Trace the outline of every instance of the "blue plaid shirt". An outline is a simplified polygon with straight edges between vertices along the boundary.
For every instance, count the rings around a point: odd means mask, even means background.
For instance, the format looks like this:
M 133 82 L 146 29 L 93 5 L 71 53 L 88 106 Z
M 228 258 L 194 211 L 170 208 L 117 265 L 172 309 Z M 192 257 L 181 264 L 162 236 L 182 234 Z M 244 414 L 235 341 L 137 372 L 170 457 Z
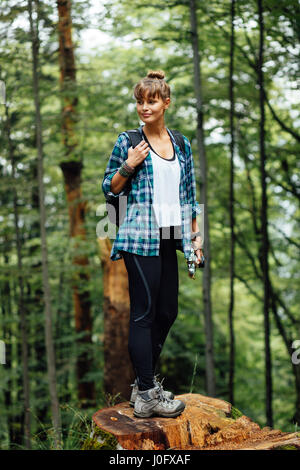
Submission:
M 160 233 L 152 205 L 153 199 L 153 170 L 150 152 L 134 174 L 127 181 L 122 191 L 115 195 L 111 190 L 111 180 L 122 164 L 128 157 L 128 149 L 131 145 L 127 132 L 121 132 L 118 137 L 107 165 L 102 183 L 102 189 L 105 195 L 116 197 L 125 196 L 127 185 L 131 181 L 131 188 L 127 198 L 127 207 L 124 219 L 120 226 L 113 244 L 110 257 L 113 261 L 122 258 L 121 250 L 145 256 L 158 256 L 160 245 Z M 196 188 L 193 157 L 190 143 L 187 137 L 183 136 L 185 145 L 185 156 L 181 151 L 167 127 L 169 134 L 172 140 L 180 165 L 180 176 L 179 194 L 181 210 L 181 238 L 175 239 L 176 248 L 184 253 L 185 258 L 189 257 L 191 246 L 191 219 L 202 211 L 196 197 Z M 143 126 L 139 126 L 140 133 Z

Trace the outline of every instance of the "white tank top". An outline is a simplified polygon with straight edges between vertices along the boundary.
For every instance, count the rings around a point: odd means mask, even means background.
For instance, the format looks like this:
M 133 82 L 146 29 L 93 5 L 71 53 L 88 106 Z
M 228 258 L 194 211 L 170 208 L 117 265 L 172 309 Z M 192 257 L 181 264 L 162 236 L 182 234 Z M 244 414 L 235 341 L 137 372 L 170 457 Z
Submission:
M 180 175 L 180 165 L 173 145 L 174 154 L 172 159 L 166 159 L 160 156 L 150 147 L 150 154 L 152 159 L 153 171 L 153 183 L 154 189 L 153 204 L 153 208 L 156 218 L 159 227 L 166 227 L 174 225 L 181 225 L 181 214 L 179 193 Z

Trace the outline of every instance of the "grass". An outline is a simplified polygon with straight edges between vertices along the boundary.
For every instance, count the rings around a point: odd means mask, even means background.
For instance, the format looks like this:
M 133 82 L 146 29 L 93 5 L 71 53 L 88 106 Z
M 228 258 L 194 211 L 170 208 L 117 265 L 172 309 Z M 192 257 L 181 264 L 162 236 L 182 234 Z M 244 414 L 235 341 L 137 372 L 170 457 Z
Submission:
M 92 416 L 95 412 L 95 408 L 92 408 L 83 410 L 67 404 L 60 404 L 62 422 L 64 423 L 61 430 L 62 440 L 58 445 L 55 438 L 55 431 L 53 426 L 46 426 L 38 420 L 36 416 L 33 417 L 38 421 L 40 431 L 32 435 L 31 446 L 33 450 L 76 450 L 105 449 L 110 448 L 115 445 L 110 436 L 100 436 L 101 442 L 97 441 L 97 430 L 93 425 Z M 99 408 L 107 406 L 108 407 L 113 406 L 120 401 L 120 393 L 115 395 L 105 394 L 97 405 Z M 6 448 L 21 450 L 27 449 L 24 445 L 16 445 L 12 444 Z

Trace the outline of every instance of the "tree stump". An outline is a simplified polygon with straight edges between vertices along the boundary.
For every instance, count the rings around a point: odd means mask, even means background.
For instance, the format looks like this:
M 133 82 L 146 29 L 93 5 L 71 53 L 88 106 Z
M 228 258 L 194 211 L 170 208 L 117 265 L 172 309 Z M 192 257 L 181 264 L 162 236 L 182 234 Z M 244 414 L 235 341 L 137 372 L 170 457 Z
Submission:
M 186 407 L 183 413 L 176 418 L 169 418 L 155 417 L 144 419 L 134 417 L 132 408 L 127 401 L 112 407 L 99 410 L 93 416 L 93 421 L 95 425 L 95 435 L 91 440 L 96 444 L 94 448 L 104 449 L 145 450 L 201 450 L 242 449 L 247 450 L 300 449 L 300 432 L 288 433 L 266 427 L 262 428 L 226 401 L 209 397 L 199 394 L 191 394 L 187 393 L 176 397 L 186 403 Z M 88 443 L 84 448 L 91 448 Z

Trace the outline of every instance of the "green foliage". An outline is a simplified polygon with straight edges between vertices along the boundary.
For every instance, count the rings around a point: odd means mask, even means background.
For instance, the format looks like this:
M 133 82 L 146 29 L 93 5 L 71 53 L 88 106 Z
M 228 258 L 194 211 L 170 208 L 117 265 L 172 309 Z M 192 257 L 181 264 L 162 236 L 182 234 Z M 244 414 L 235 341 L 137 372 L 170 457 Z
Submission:
M 102 430 L 95 425 L 92 420 L 92 414 L 96 411 L 93 409 L 83 411 L 64 403 L 61 407 L 63 423 L 62 434 L 63 438 L 61 444 L 61 450 L 109 450 L 116 449 L 118 442 L 116 438 L 111 434 Z M 56 448 L 54 431 L 53 427 L 47 427 L 40 423 L 42 428 L 41 432 L 35 434 L 32 439 L 32 448 L 38 450 L 52 450 Z M 109 397 L 105 405 L 106 406 L 114 406 L 117 396 L 113 397 Z M 104 406 L 99 403 L 98 406 Z
M 110 433 L 106 432 L 101 429 L 94 426 L 93 432 L 91 437 L 85 440 L 80 450 L 116 450 L 118 442 L 115 436 Z
M 236 420 L 237 419 L 242 416 L 243 416 L 243 413 L 238 409 L 232 406 L 231 411 L 231 417 Z
M 299 450 L 299 448 L 297 446 L 293 445 L 284 445 L 282 446 L 277 447 L 273 450 Z
M 88 412 L 84 412 L 69 405 L 67 404 L 61 405 L 62 415 L 64 425 L 62 431 L 63 439 L 61 445 L 61 450 L 72 450 L 79 449 L 82 447 L 86 440 L 90 438 L 92 431 L 92 416 L 93 411 Z M 33 436 L 32 443 L 33 441 L 33 449 L 42 450 L 50 450 L 56 448 L 54 431 L 53 427 L 46 427 L 41 423 L 43 430 Z

